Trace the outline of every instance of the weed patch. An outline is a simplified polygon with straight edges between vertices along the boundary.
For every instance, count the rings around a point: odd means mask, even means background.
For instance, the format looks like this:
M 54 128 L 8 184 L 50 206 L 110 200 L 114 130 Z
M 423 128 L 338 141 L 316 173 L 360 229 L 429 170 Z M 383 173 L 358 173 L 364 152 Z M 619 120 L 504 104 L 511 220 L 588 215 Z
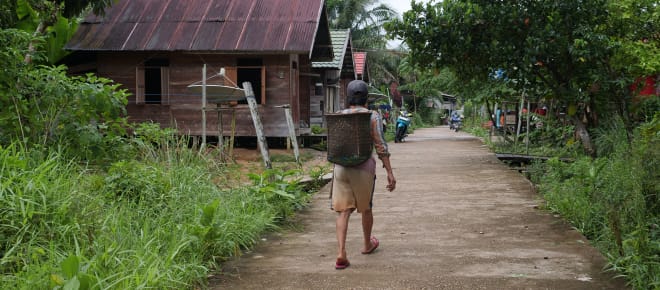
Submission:
M 0 252 L 0 284 L 2 289 L 36 289 L 59 288 L 84 289 L 189 289 L 204 285 L 207 274 L 228 258 L 238 255 L 255 244 L 265 231 L 273 230 L 309 201 L 310 195 L 298 183 L 300 171 L 271 170 L 249 174 L 250 184 L 226 186 L 223 182 L 232 176 L 231 168 L 218 163 L 216 156 L 201 153 L 167 137 L 133 143 L 136 152 L 144 152 L 141 159 L 116 161 L 107 166 L 88 168 L 57 153 L 39 154 L 16 145 L 0 148 Z

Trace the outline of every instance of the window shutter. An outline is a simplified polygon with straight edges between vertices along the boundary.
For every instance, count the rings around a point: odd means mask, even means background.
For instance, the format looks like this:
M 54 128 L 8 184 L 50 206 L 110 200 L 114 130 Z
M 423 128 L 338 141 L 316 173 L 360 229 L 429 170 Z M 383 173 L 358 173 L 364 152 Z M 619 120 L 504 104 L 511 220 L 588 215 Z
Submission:
M 143 66 L 140 66 L 136 67 L 136 88 L 135 92 L 136 104 L 145 104 L 145 70 Z
M 266 70 L 265 66 L 262 66 L 261 71 L 261 105 L 266 104 Z
M 225 70 L 225 81 L 224 85 L 227 86 L 233 86 L 242 87 L 240 86 L 242 85 L 237 83 L 237 68 L 235 67 L 226 67 Z M 226 80 L 230 80 L 231 81 L 226 81 Z
M 170 90 L 169 79 L 169 67 L 164 66 L 160 68 L 161 70 L 161 104 L 170 104 L 170 95 L 169 88 Z

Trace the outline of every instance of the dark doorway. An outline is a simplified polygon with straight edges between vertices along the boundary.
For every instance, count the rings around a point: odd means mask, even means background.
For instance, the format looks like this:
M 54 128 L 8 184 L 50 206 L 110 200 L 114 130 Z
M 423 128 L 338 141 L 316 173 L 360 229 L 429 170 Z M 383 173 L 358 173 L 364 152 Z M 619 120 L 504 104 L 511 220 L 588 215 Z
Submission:
M 161 67 L 145 67 L 145 102 L 148 104 L 160 104 L 162 101 L 162 94 L 161 71 Z
M 237 63 L 237 77 L 238 85 L 242 88 L 244 82 L 250 82 L 255 96 L 256 101 L 259 105 L 263 103 L 262 88 L 262 68 L 263 64 L 261 59 L 239 59 Z M 240 103 L 246 104 L 248 101 L 241 101 Z

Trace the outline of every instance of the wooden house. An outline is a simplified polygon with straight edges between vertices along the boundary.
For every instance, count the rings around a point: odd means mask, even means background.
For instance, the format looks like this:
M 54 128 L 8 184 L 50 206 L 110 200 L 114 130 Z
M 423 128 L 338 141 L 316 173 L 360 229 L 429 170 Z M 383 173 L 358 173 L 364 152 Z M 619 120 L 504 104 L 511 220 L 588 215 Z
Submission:
M 345 93 L 347 84 L 351 81 L 357 78 L 354 66 L 350 28 L 343 30 L 331 30 L 330 32 L 334 55 L 333 61 L 319 62 L 313 62 L 312 66 L 314 70 L 319 76 L 316 83 L 316 89 L 311 101 L 312 105 L 311 115 L 313 124 L 324 126 L 324 113 L 333 113 L 345 107 L 346 101 Z
M 324 0 L 120 0 L 106 10 L 104 16 L 90 15 L 83 20 L 78 30 L 65 48 L 73 52 L 67 63 L 72 73 L 94 72 L 100 76 L 110 78 L 132 93 L 127 108 L 129 120 L 137 122 L 148 121 L 159 123 L 164 127 L 175 127 L 182 134 L 197 136 L 202 135 L 202 99 L 200 93 L 191 92 L 188 86 L 202 81 L 204 64 L 207 68 L 207 82 L 239 87 L 246 81 L 252 83 L 266 137 L 288 137 L 288 129 L 282 105 L 290 105 L 297 136 L 309 134 L 311 121 L 311 99 L 319 73 L 312 70 L 313 61 L 331 61 L 333 57 L 329 28 Z M 218 104 L 231 107 L 236 113 L 236 136 L 256 136 L 248 106 L 245 102 Z M 208 135 L 218 134 L 217 111 L 209 111 L 206 125 Z M 223 134 L 227 136 L 230 132 L 231 114 L 222 113 Z

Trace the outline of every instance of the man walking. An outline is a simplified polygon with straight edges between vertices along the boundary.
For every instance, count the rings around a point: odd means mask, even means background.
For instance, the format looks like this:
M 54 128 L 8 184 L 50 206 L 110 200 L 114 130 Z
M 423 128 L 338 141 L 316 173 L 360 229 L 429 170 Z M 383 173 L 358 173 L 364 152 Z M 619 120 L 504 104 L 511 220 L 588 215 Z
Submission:
M 336 221 L 336 232 L 338 244 L 338 250 L 335 269 L 345 269 L 350 265 L 345 247 L 349 220 L 350 216 L 355 210 L 362 215 L 362 225 L 364 241 L 364 245 L 361 251 L 362 254 L 372 254 L 379 246 L 379 240 L 372 233 L 373 224 L 372 201 L 376 176 L 375 171 L 376 162 L 373 157 L 356 166 L 350 167 L 335 164 L 332 185 L 332 209 L 338 213 Z M 389 158 L 390 154 L 383 135 L 381 115 L 371 110 L 371 135 L 377 155 L 386 171 L 388 183 L 386 190 L 393 191 L 397 185 L 393 174 Z M 346 114 L 361 112 L 370 112 L 366 107 L 368 96 L 368 88 L 366 82 L 359 80 L 354 80 L 347 85 L 348 108 L 339 112 Z

